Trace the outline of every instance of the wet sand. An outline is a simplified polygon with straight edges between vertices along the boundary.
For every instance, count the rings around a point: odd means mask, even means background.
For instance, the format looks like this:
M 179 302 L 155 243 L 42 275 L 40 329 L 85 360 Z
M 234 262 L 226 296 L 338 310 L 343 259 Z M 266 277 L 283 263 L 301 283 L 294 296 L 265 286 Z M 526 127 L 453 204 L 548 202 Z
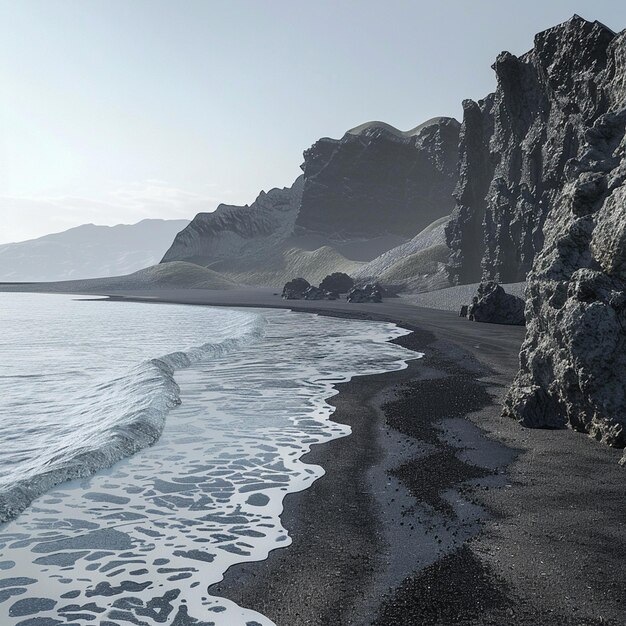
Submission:
M 500 416 L 499 401 L 516 371 L 518 350 L 524 335 L 522 328 L 470 323 L 450 312 L 418 308 L 394 299 L 381 304 L 351 304 L 344 302 L 283 302 L 271 289 L 221 291 L 167 290 L 115 293 L 113 297 L 194 304 L 289 308 L 326 314 L 392 321 L 415 332 L 397 341 L 426 355 L 401 372 L 356 378 L 340 387 L 334 419 L 352 426 L 353 435 L 316 447 L 305 459 L 323 466 L 327 473 L 308 490 L 286 497 L 283 521 L 294 541 L 287 549 L 273 551 L 265 562 L 234 566 L 211 592 L 263 613 L 280 626 L 307 624 L 450 625 L 624 625 L 626 618 L 623 590 L 626 586 L 626 496 L 624 469 L 616 464 L 622 454 L 569 430 L 551 431 L 528 430 Z

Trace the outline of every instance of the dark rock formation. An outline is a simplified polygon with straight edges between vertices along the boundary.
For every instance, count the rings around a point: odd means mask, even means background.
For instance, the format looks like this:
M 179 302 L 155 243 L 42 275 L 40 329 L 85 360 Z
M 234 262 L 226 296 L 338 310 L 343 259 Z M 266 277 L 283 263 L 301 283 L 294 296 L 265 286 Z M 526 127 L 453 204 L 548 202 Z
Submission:
M 296 278 L 285 284 L 282 293 L 282 299 L 295 300 L 301 299 L 310 300 L 334 300 L 338 299 L 338 292 L 323 289 L 310 285 L 308 281 L 302 278 Z
M 617 36 L 601 25 L 577 18 L 540 36 L 536 56 L 542 59 L 543 76 L 553 95 L 546 101 L 551 124 L 545 127 L 544 165 L 537 175 L 547 180 L 539 183 L 550 203 L 535 216 L 529 209 L 527 224 L 547 214 L 541 240 L 546 239 L 528 277 L 526 315 L 528 332 L 520 356 L 520 371 L 505 401 L 505 412 L 527 426 L 556 428 L 568 425 L 612 446 L 625 447 L 626 441 L 626 30 Z M 519 223 L 518 202 L 510 208 L 508 224 Z M 507 259 L 503 251 L 489 259 Z
M 477 103 L 469 99 L 463 102 L 464 116 L 460 135 L 459 158 L 459 183 L 455 191 L 456 207 L 450 221 L 445 226 L 446 243 L 451 250 L 448 271 L 454 282 L 465 284 L 481 281 L 482 271 L 481 263 L 484 253 L 484 220 L 487 207 L 487 197 L 494 171 L 494 162 L 491 157 L 489 143 L 494 129 L 493 110 L 493 102 L 494 98 L 493 94 Z
M 548 212 L 558 199 L 566 182 L 565 171 L 569 159 L 580 157 L 585 141 L 585 131 L 606 111 L 607 99 L 597 80 L 609 61 L 609 45 L 615 36 L 613 32 L 598 22 L 589 22 L 575 15 L 570 21 L 536 35 L 533 49 L 519 58 L 505 51 L 497 59 L 494 65 L 497 79 L 497 91 L 478 103 L 466 100 L 461 134 L 460 178 L 456 193 L 457 205 L 446 232 L 448 245 L 453 250 L 449 270 L 453 281 L 460 283 L 474 282 L 482 279 L 503 282 L 523 281 L 544 241 L 543 228 Z
M 334 292 L 341 294 L 342 293 L 346 293 L 354 287 L 354 280 L 349 275 L 342 272 L 336 272 L 325 277 L 321 282 L 319 286 L 322 290 Z
M 347 132 L 341 140 L 321 139 L 304 153 L 303 175 L 297 179 L 292 187 L 262 192 L 253 204 L 241 207 L 222 205 L 213 213 L 201 213 L 178 235 L 162 261 L 184 260 L 208 267 L 242 283 L 278 285 L 297 272 L 312 281 L 334 271 L 353 272 L 359 265 L 408 240 L 435 219 L 449 214 L 453 205 L 452 191 L 456 185 L 459 123 L 452 118 L 435 118 L 408 132 L 402 132 L 381 122 L 372 122 Z
M 303 292 L 303 299 L 308 300 L 321 300 L 326 299 L 327 293 L 323 290 L 315 286 L 311 286 Z
M 373 302 L 378 303 L 382 302 L 382 288 L 376 283 L 368 284 L 351 289 L 348 293 L 346 298 L 348 302 L 355 303 Z
M 347 132 L 341 140 L 322 138 L 304 153 L 305 162 L 302 166 L 305 179 L 301 210 L 295 226 L 309 231 L 327 233 L 338 238 L 378 236 L 382 233 L 411 237 L 439 217 L 449 214 L 453 206 L 452 192 L 457 180 L 459 122 L 451 118 L 435 118 L 406 133 L 379 122 L 365 124 Z
M 524 300 L 516 296 L 506 293 L 500 285 L 493 281 L 479 284 L 477 294 L 473 299 L 473 303 L 466 308 L 466 315 L 470 321 L 494 323 L 499 324 L 524 325 Z
M 306 291 L 311 288 L 310 282 L 303 278 L 295 278 L 285 284 L 282 293 L 282 299 L 302 299 Z

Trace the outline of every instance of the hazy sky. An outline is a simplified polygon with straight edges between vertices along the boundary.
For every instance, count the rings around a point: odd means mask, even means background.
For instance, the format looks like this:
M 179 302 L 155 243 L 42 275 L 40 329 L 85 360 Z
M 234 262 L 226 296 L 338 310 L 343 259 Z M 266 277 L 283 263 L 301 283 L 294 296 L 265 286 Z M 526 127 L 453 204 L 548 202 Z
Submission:
M 520 55 L 532 46 L 533 34 L 577 14 L 599 20 L 616 31 L 626 27 L 626 3 L 615 0 L 437 1 L 361 0 L 0 0 L 0 243 L 31 238 L 88 222 L 103 224 L 132 223 L 146 217 L 192 217 L 200 210 L 213 210 L 219 202 L 250 203 L 261 189 L 289 185 L 300 172 L 303 151 L 321 136 L 339 137 L 349 128 L 371 119 L 383 120 L 405 130 L 435 115 L 460 116 L 462 98 L 481 98 L 496 86 L 490 65 L 503 49 Z

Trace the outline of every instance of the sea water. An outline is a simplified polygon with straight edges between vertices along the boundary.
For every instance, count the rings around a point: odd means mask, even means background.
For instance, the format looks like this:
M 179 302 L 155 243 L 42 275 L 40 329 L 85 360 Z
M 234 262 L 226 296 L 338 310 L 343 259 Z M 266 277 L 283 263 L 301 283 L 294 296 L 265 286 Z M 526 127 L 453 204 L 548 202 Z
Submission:
M 388 342 L 406 332 L 391 324 L 340 319 L 276 310 L 231 310 L 208 307 L 85 300 L 60 295 L 0 294 L 0 393 L 3 400 L 0 424 L 0 514 L 6 519 L 20 515 L 0 529 L 0 623 L 8 625 L 99 624 L 109 626 L 129 624 L 269 625 L 266 617 L 206 592 L 232 564 L 263 559 L 272 549 L 289 546 L 290 537 L 279 521 L 285 494 L 304 489 L 324 473 L 323 468 L 299 461 L 312 445 L 350 434 L 349 427 L 331 421 L 332 407 L 325 401 L 336 393 L 333 385 L 355 376 L 402 369 L 416 354 Z

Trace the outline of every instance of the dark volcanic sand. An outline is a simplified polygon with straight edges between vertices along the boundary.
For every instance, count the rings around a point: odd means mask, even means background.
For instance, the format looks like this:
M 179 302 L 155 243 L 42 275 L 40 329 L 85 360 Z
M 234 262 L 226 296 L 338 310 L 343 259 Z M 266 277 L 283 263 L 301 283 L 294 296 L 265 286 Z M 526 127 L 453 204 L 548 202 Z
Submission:
M 138 295 L 159 301 L 238 306 L 269 306 L 392 321 L 415 331 L 398 342 L 426 354 L 402 372 L 354 379 L 340 387 L 340 394 L 332 399 L 337 408 L 333 419 L 352 425 L 353 435 L 314 448 L 305 460 L 323 465 L 327 473 L 308 490 L 286 496 L 283 522 L 294 541 L 290 547 L 272 552 L 266 561 L 233 567 L 212 591 L 263 613 L 281 626 L 363 624 L 390 625 L 582 626 L 626 624 L 624 593 L 626 586 L 626 470 L 616 464 L 622 454 L 571 431 L 531 431 L 500 417 L 498 400 L 515 373 L 523 329 L 471 323 L 449 312 L 421 309 L 392 299 L 382 304 L 351 305 L 344 302 L 283 302 L 266 289 L 226 292 L 179 290 L 116 294 L 131 297 Z

